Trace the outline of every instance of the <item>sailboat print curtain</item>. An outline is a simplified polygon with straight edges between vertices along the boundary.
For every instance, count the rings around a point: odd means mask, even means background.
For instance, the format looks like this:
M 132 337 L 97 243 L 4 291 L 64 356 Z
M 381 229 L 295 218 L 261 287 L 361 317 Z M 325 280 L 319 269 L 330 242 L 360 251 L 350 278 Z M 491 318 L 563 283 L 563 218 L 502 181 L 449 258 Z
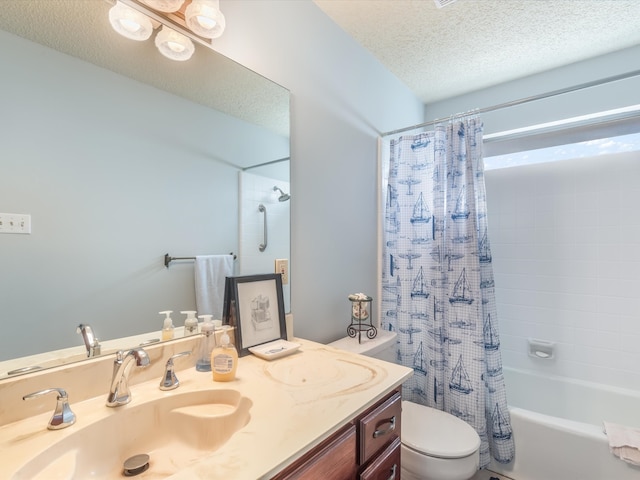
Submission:
M 486 468 L 492 455 L 498 462 L 507 463 L 513 459 L 514 449 L 502 369 L 487 220 L 482 145 L 483 123 L 477 118 L 461 118 L 436 126 L 433 131 L 391 140 L 388 158 L 383 163 L 383 193 L 385 197 L 383 226 L 382 327 L 398 333 L 398 363 L 414 368 L 414 375 L 402 386 L 405 399 L 445 411 L 467 421 L 481 437 L 480 466 Z

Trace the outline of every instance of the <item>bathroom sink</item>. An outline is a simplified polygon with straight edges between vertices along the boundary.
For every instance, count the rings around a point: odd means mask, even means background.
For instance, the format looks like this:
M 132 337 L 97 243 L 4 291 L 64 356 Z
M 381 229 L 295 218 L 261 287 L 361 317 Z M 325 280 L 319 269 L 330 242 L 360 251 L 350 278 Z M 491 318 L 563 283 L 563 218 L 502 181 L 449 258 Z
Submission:
M 36 455 L 14 475 L 13 479 L 48 480 L 57 478 L 72 479 L 122 478 L 124 461 L 139 454 L 149 455 L 149 467 L 138 478 L 163 478 L 177 472 L 195 460 L 200 460 L 226 443 L 234 433 L 249 423 L 252 401 L 234 390 L 227 389 L 168 393 L 151 401 L 110 409 L 106 407 L 106 416 L 84 426 L 80 420 L 68 430 L 68 434 Z
M 314 402 L 319 398 L 337 397 L 352 394 L 366 389 L 382 381 L 385 376 L 384 370 L 372 363 L 368 357 L 356 358 L 343 352 L 334 350 L 318 349 L 313 357 L 301 357 L 291 356 L 266 364 L 263 370 L 267 377 L 286 387 L 293 387 L 292 391 L 298 403 Z M 318 368 L 318 364 L 322 364 L 322 368 Z

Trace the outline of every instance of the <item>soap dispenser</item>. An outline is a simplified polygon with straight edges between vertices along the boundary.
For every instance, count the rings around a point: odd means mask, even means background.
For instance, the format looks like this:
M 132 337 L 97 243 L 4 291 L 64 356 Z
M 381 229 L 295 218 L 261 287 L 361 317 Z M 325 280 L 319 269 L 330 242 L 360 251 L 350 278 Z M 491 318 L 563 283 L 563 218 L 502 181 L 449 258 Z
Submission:
M 165 316 L 162 332 L 161 336 L 163 341 L 170 340 L 174 338 L 174 326 L 172 322 L 171 316 L 172 311 L 162 311 L 158 313 Z
M 213 380 L 221 382 L 230 381 L 234 381 L 238 362 L 238 354 L 236 348 L 231 342 L 229 335 L 229 329 L 233 327 L 225 325 L 221 327 L 223 330 L 220 340 L 220 345 L 214 348 L 211 355 L 211 364 L 213 375 Z
M 201 330 L 203 335 L 201 340 L 198 357 L 196 364 L 196 371 L 207 372 L 211 371 L 211 359 L 212 351 L 215 346 L 215 329 L 214 322 L 211 321 L 212 315 L 202 315 L 197 317 L 203 319 Z
M 188 336 L 193 335 L 198 333 L 198 321 L 196 317 L 196 311 L 181 311 L 182 314 L 186 314 L 187 318 L 185 319 L 184 328 L 184 336 Z

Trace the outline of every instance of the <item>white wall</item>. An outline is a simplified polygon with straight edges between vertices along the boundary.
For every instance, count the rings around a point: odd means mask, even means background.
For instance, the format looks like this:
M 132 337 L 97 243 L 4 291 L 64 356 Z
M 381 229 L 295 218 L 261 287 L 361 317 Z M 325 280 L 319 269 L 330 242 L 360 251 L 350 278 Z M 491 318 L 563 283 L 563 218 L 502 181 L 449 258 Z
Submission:
M 378 133 L 423 120 L 423 105 L 404 85 L 333 23 L 310 0 L 224 1 L 220 4 L 226 18 L 226 33 L 214 43 L 216 49 L 291 90 L 291 299 L 295 335 L 319 341 L 331 341 L 345 335 L 350 318 L 350 305 L 347 298 L 350 293 L 363 292 L 375 296 L 377 281 L 376 225 L 377 221 L 376 137 Z
M 640 295 L 640 216 L 636 213 L 640 200 L 640 152 L 490 170 L 486 174 L 489 220 L 504 365 L 513 367 L 640 390 Z M 528 356 L 528 337 L 556 343 L 556 359 L 545 360 Z

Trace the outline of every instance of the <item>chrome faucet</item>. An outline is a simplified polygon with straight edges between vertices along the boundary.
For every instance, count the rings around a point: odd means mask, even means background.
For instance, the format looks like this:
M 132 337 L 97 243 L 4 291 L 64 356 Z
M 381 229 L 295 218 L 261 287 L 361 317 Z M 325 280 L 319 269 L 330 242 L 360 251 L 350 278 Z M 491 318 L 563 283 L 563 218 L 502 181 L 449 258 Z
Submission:
M 56 407 L 53 415 L 49 421 L 47 428 L 51 430 L 55 430 L 68 427 L 74 424 L 76 420 L 76 416 L 71 409 L 68 402 L 68 396 L 65 390 L 58 388 L 50 388 L 48 389 L 42 390 L 23 396 L 23 400 L 28 400 L 48 393 L 57 392 L 58 394 Z
M 191 351 L 185 351 L 172 356 L 167 360 L 164 373 L 160 383 L 160 390 L 166 391 L 167 390 L 171 390 L 177 388 L 179 385 L 179 381 L 175 373 L 174 366 L 174 359 L 191 354 Z
M 127 404 L 131 401 L 131 393 L 128 386 L 127 376 L 130 364 L 135 360 L 137 367 L 145 367 L 149 365 L 150 361 L 146 352 L 141 348 L 134 348 L 126 352 L 121 350 L 116 353 L 116 357 L 114 361 L 113 371 L 113 375 L 106 404 L 109 407 L 115 407 Z
M 90 326 L 86 324 L 80 324 L 75 331 L 82 336 L 87 349 L 87 357 L 92 357 L 100 355 L 101 351 L 101 347 L 98 340 L 94 335 L 92 330 Z

